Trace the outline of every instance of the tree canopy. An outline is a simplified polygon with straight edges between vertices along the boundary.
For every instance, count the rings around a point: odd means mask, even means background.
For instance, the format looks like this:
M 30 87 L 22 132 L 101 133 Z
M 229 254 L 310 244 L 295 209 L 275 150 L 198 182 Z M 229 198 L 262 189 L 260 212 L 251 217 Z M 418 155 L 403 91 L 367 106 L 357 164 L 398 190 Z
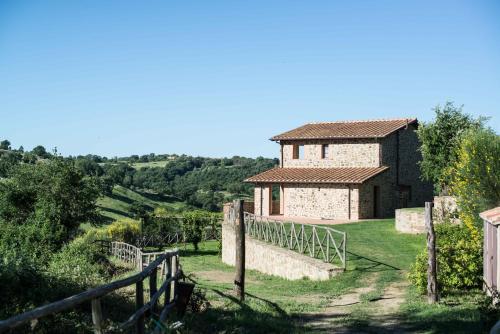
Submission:
M 436 116 L 434 122 L 425 123 L 421 124 L 417 130 L 417 134 L 421 143 L 422 160 L 420 163 L 421 172 L 425 180 L 433 182 L 437 192 L 446 192 L 450 182 L 445 171 L 456 159 L 456 154 L 461 134 L 471 129 L 478 129 L 482 127 L 484 122 L 484 118 L 475 119 L 469 115 L 463 112 L 463 107 L 456 107 L 453 102 L 448 102 L 443 106 L 435 106 L 434 111 Z

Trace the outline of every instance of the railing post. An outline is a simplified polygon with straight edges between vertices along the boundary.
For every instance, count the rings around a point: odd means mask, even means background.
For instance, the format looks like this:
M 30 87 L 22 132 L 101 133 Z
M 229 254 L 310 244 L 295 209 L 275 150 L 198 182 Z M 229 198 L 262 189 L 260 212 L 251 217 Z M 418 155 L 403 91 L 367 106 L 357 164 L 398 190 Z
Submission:
M 164 303 L 164 307 L 165 307 L 170 303 L 171 295 L 172 285 L 170 282 L 165 290 Z M 169 256 L 166 260 L 167 271 L 165 279 L 167 280 L 172 277 L 172 256 Z
M 347 233 L 344 232 L 343 241 L 344 241 L 343 244 L 343 268 L 345 271 L 346 267 L 346 247 L 347 237 Z
M 91 300 L 92 318 L 93 323 L 94 331 L 95 334 L 104 334 L 104 331 L 102 327 L 102 312 L 100 300 L 101 299 L 97 298 Z
M 178 260 L 177 255 L 173 255 L 172 258 L 172 277 L 174 277 L 174 279 L 172 282 L 172 299 L 174 299 L 175 300 L 177 292 L 176 290 L 177 280 L 176 276 L 178 272 Z
M 143 307 L 144 303 L 143 282 L 142 280 L 136 283 L 136 294 L 135 298 L 136 306 L 136 310 L 138 310 Z M 144 318 L 144 314 L 142 314 L 138 319 L 136 323 L 136 333 L 139 334 L 144 334 L 145 326 Z
M 302 223 L 301 228 L 301 253 L 305 252 L 304 251 L 304 226 Z
M 315 238 L 316 240 L 315 236 L 316 230 L 314 225 L 312 228 L 312 256 L 314 259 L 315 255 Z
M 329 262 L 330 254 L 330 241 L 331 233 L 328 229 L 326 232 L 327 233 L 326 236 L 327 237 L 326 240 L 327 241 L 326 248 L 326 262 Z
M 155 267 L 152 271 L 149 277 L 149 289 L 150 301 L 152 300 L 157 291 L 157 267 Z M 152 313 L 156 313 L 157 305 L 156 301 L 152 306 L 151 304 L 151 311 Z

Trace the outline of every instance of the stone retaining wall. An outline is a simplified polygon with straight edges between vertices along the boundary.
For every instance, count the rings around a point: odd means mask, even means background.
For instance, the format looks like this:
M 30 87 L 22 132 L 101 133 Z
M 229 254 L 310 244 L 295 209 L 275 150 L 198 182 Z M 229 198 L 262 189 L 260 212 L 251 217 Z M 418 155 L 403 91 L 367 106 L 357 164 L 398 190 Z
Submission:
M 291 280 L 301 279 L 306 277 L 312 280 L 327 280 L 344 270 L 331 264 L 320 261 L 287 249 L 275 246 L 252 238 L 246 235 L 245 242 L 245 253 L 246 257 L 245 268 L 252 269 L 268 274 Z M 222 261 L 229 265 L 235 265 L 235 238 L 234 225 L 227 223 L 223 223 L 222 228 Z
M 397 231 L 404 233 L 417 234 L 426 232 L 425 223 L 425 210 L 422 208 L 411 208 L 407 209 L 395 209 L 395 227 Z

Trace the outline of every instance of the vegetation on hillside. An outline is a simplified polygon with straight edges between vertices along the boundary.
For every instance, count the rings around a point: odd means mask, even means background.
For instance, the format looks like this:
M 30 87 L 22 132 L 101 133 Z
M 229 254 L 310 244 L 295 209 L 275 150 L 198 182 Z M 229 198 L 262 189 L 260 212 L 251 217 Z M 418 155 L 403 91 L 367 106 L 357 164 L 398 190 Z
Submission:
M 8 168 L 7 178 L 0 180 L 0 251 L 2 255 L 0 263 L 0 284 L 2 291 L 0 298 L 0 318 L 5 318 L 50 301 L 57 300 L 110 279 L 115 267 L 106 259 L 94 245 L 80 238 L 75 239 L 80 224 L 96 222 L 99 218 L 96 201 L 101 192 L 97 178 L 84 176 L 70 161 L 55 157 L 41 163 L 33 164 L 16 164 Z M 58 328 L 48 325 L 52 319 L 45 319 L 37 328 L 43 332 L 43 328 Z
M 160 197 L 168 198 L 168 202 L 182 202 L 188 206 L 194 207 L 210 211 L 220 211 L 223 202 L 238 197 L 250 197 L 252 193 L 252 185 L 243 183 L 244 179 L 273 167 L 278 163 L 277 159 L 268 159 L 260 157 L 254 159 L 235 156 L 231 158 L 217 158 L 195 157 L 183 155 L 156 155 L 152 153 L 144 156 L 134 155 L 127 157 L 109 159 L 95 155 L 79 156 L 70 156 L 63 159 L 75 162 L 76 167 L 86 176 L 97 177 L 103 194 L 113 199 L 117 185 L 141 194 L 156 195 Z M 12 166 L 22 163 L 31 164 L 50 158 L 54 155 L 49 153 L 42 146 L 38 146 L 30 152 L 25 152 L 21 148 L 17 150 L 12 149 L 10 142 L 5 139 L 0 146 L 0 178 L 5 177 Z

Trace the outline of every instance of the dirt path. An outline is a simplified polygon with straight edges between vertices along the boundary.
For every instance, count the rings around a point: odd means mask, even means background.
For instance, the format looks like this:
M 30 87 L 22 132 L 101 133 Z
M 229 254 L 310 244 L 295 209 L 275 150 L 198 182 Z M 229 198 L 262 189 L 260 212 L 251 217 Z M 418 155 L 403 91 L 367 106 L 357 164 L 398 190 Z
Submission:
M 405 293 L 407 286 L 407 282 L 394 282 L 385 287 L 380 296 L 371 300 L 367 300 L 363 297 L 376 290 L 375 282 L 377 277 L 373 276 L 366 282 L 364 287 L 357 288 L 339 297 L 332 300 L 324 310 L 318 313 L 312 313 L 301 316 L 300 320 L 303 326 L 312 332 L 319 333 L 407 333 L 400 325 L 400 320 L 397 314 L 400 306 L 405 300 Z M 355 323 L 357 322 L 362 323 L 362 325 Z

